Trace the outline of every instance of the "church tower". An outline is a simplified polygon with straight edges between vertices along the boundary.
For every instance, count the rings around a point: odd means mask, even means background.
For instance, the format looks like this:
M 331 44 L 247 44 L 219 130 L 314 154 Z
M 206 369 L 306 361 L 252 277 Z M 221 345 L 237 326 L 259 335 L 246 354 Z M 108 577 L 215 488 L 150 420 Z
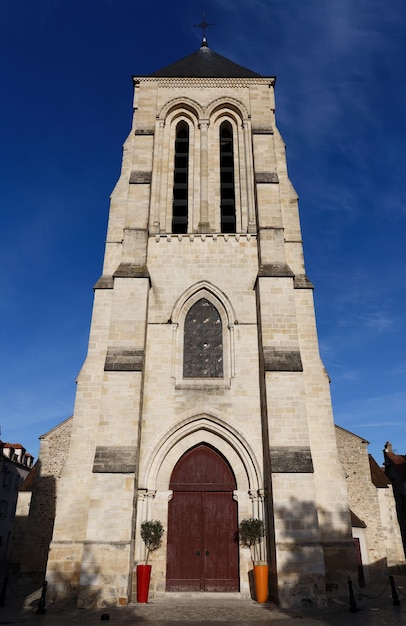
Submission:
M 76 595 L 80 606 L 129 603 L 133 596 L 136 565 L 146 559 L 139 528 L 143 520 L 160 519 L 165 529 L 162 546 L 152 556 L 152 593 L 225 591 L 249 597 L 250 553 L 235 538 L 240 520 L 251 517 L 263 519 L 266 529 L 260 557 L 270 565 L 270 596 L 284 606 L 300 605 L 305 598 L 323 607 L 328 589 L 345 590 L 348 572 L 354 569 L 350 520 L 345 481 L 337 454 L 328 378 L 319 355 L 312 286 L 305 272 L 296 193 L 288 177 L 284 144 L 275 124 L 274 77 L 262 76 L 211 51 L 204 36 L 200 50 L 148 76 L 134 76 L 134 121 L 124 147 L 121 175 L 112 194 L 103 272 L 96 285 L 87 358 L 79 375 L 69 451 L 57 488 L 56 516 L 46 575 L 51 593 L 58 596 Z

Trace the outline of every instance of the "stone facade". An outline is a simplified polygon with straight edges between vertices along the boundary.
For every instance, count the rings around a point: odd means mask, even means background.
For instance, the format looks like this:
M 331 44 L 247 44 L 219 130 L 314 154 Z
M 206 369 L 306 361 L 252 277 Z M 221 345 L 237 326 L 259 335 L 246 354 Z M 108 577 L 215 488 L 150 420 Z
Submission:
M 43 583 L 48 556 L 49 545 L 51 540 L 55 516 L 56 496 L 56 485 L 66 458 L 69 446 L 72 422 L 72 418 L 68 418 L 52 430 L 40 437 L 40 445 L 39 458 L 30 474 L 21 487 L 17 504 L 15 530 L 13 538 L 10 562 L 12 571 L 38 585 Z
M 384 459 L 385 473 L 392 484 L 394 495 L 396 502 L 396 511 L 402 537 L 403 547 L 406 553 L 406 455 L 398 454 L 394 452 L 392 445 L 389 441 L 385 443 L 384 454 Z
M 16 511 L 18 499 L 18 491 L 20 486 L 32 470 L 33 462 L 33 458 L 21 444 L 11 444 L 0 440 L 0 588 L 2 588 L 4 579 L 8 575 L 9 571 L 10 556 L 13 536 L 16 531 L 17 523 L 17 515 Z
M 145 556 L 139 530 L 142 520 L 161 519 L 167 532 L 168 507 L 173 495 L 169 485 L 174 466 L 189 451 L 202 444 L 215 450 L 230 466 L 237 486 L 233 496 L 238 506 L 238 520 L 252 516 L 264 519 L 268 532 L 262 549 L 269 563 L 271 596 L 285 606 L 309 601 L 322 607 L 326 601 L 326 588 L 346 592 L 347 575 L 355 566 L 346 484 L 337 453 L 328 378 L 319 355 L 312 288 L 305 272 L 296 193 L 288 177 L 284 145 L 275 123 L 274 78 L 260 76 L 214 54 L 204 44 L 197 53 L 153 75 L 134 77 L 134 115 L 132 129 L 125 143 L 121 175 L 112 194 L 103 273 L 96 285 L 88 354 L 79 376 L 69 450 L 57 487 L 56 515 L 47 573 L 50 593 L 57 597 L 76 596 L 79 606 L 127 603 L 132 597 L 134 568 Z M 185 322 L 193 306 L 203 301 L 217 313 L 221 336 L 221 376 L 189 376 L 184 366 Z M 180 123 L 188 128 L 186 226 L 183 233 L 174 228 L 173 200 L 177 171 L 175 148 Z M 168 535 L 166 531 L 161 549 L 153 554 L 152 594 L 166 594 L 166 560 Z M 222 174 L 233 171 L 234 213 L 231 231 L 223 226 L 225 216 Z M 244 547 L 239 550 L 238 588 L 243 596 L 249 596 L 250 555 Z M 220 156 L 219 138 L 223 123 L 232 134 L 232 164 L 224 169 Z M 210 361 L 210 340 L 203 347 Z
M 353 527 L 353 536 L 359 540 L 360 545 L 364 575 L 366 583 L 385 578 L 388 572 L 388 567 L 394 569 L 404 564 L 404 555 L 399 526 L 396 516 L 396 508 L 392 486 L 382 470 L 368 453 L 368 441 L 336 425 L 336 432 L 338 453 L 345 472 L 347 484 L 349 505 L 355 516 L 364 522 L 364 528 Z

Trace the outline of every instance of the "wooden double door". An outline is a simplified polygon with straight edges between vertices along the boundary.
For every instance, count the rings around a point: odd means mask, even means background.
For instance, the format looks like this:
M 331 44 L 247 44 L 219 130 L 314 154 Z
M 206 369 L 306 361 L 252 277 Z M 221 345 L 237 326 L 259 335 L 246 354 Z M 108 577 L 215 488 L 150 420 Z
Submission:
M 167 591 L 239 591 L 238 562 L 237 504 L 233 498 L 233 492 L 236 488 L 235 478 L 228 464 L 217 452 L 203 443 L 184 454 L 175 467 L 171 478 L 170 487 L 173 491 L 173 496 L 169 503 L 168 525 L 167 572 Z

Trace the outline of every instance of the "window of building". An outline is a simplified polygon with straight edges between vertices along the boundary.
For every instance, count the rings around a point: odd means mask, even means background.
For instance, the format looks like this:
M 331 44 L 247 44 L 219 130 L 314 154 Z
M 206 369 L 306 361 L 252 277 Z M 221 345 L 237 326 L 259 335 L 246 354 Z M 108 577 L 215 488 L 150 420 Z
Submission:
M 189 165 L 189 129 L 188 124 L 184 121 L 177 123 L 176 130 L 174 165 L 173 199 L 172 212 L 172 232 L 180 234 L 187 233 L 188 227 L 188 187 Z
M 186 316 L 184 326 L 183 359 L 183 378 L 223 378 L 223 334 L 221 318 L 219 313 L 215 306 L 205 298 L 201 298 L 190 308 Z
M 230 121 L 224 121 L 220 127 L 220 185 L 221 207 L 221 232 L 226 233 L 236 233 L 236 228 L 235 192 L 234 173 L 234 160 L 233 137 L 233 131 Z

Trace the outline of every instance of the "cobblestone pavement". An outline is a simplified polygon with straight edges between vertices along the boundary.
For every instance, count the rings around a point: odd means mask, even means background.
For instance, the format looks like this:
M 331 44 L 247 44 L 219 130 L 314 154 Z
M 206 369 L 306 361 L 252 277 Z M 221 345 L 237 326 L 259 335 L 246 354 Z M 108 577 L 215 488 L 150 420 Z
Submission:
M 152 598 L 147 604 L 131 604 L 125 607 L 114 607 L 102 609 L 79 609 L 63 603 L 48 604 L 45 614 L 37 614 L 36 602 L 31 607 L 28 602 L 23 609 L 18 609 L 18 598 L 7 594 L 5 607 L 0 608 L 0 625 L 11 624 L 26 626 L 33 624 L 40 626 L 62 626 L 69 625 L 86 626 L 98 623 L 107 623 L 112 626 L 121 624 L 167 626 L 179 626 L 189 624 L 204 626 L 215 623 L 225 626 L 238 626 L 254 624 L 261 626 L 269 625 L 276 626 L 320 626 L 324 625 L 337 626 L 350 625 L 387 626 L 406 624 L 406 595 L 400 595 L 401 605 L 394 607 L 390 587 L 382 592 L 382 586 L 368 590 L 369 599 L 356 594 L 357 612 L 351 612 L 349 602 L 345 599 L 331 603 L 328 609 L 303 608 L 292 610 L 282 609 L 271 603 L 261 604 L 226 594 L 197 596 Z

